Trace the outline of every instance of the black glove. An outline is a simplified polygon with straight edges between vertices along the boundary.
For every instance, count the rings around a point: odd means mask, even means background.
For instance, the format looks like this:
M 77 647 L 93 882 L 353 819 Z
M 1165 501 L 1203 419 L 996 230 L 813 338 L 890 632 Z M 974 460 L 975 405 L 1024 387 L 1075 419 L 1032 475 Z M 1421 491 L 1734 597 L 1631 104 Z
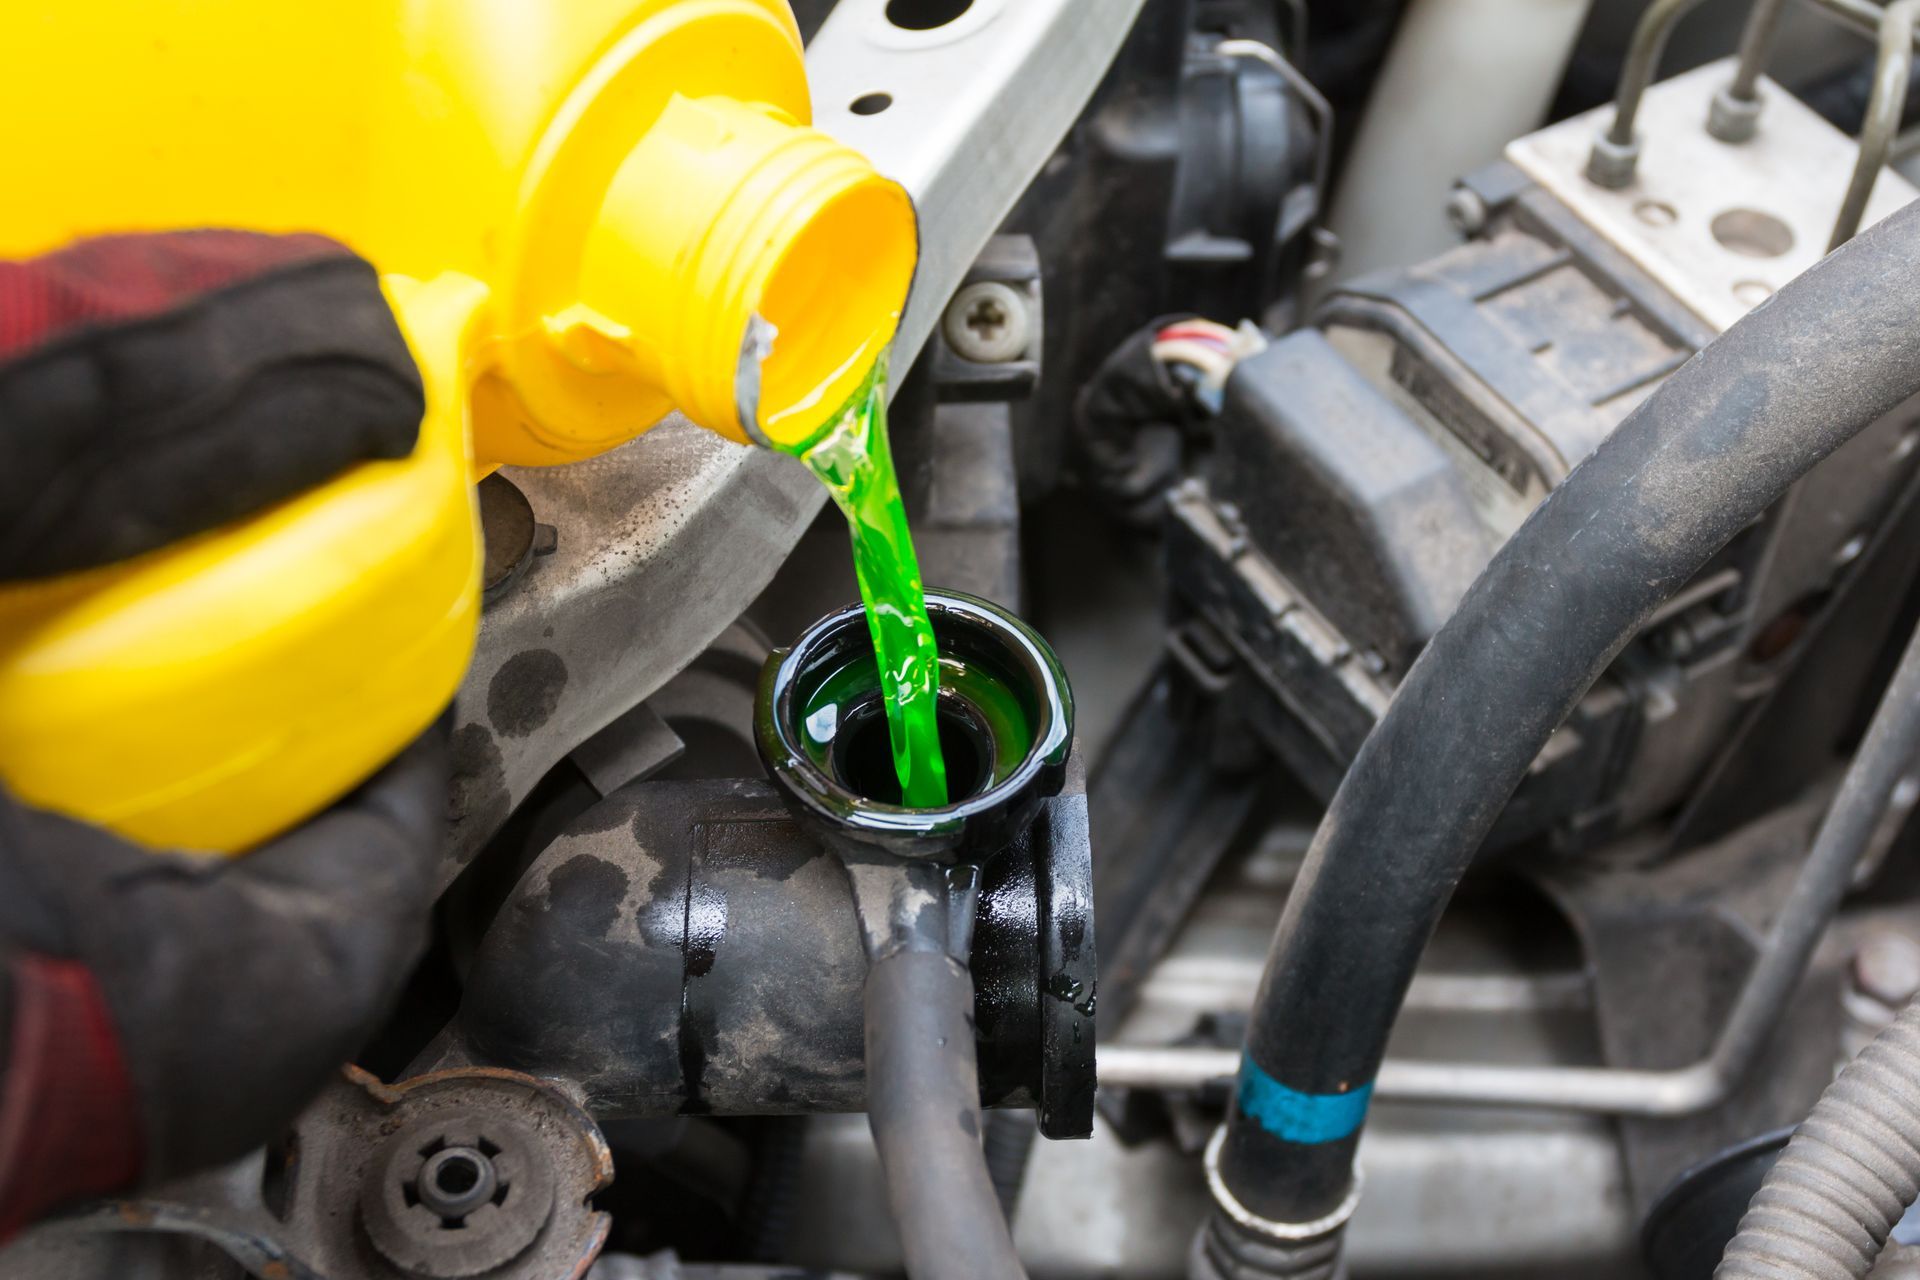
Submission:
M 200 231 L 167 235 L 106 237 L 25 262 L 0 263 L 0 579 L 47 576 L 121 559 L 237 518 L 323 481 L 362 459 L 405 457 L 415 444 L 425 398 L 418 373 L 370 265 L 324 237 Z
M 424 945 L 444 818 L 447 771 L 444 721 L 374 778 L 309 824 L 241 858 L 220 860 L 145 850 L 97 828 L 0 799 L 0 1240 L 61 1199 L 149 1182 L 231 1159 L 275 1135 L 380 1023 Z M 94 240 L 29 263 L 0 263 L 0 578 L 37 578 L 107 563 L 207 529 L 299 492 L 364 459 L 403 456 L 413 447 L 424 402 L 419 376 L 369 265 L 323 237 L 206 231 Z

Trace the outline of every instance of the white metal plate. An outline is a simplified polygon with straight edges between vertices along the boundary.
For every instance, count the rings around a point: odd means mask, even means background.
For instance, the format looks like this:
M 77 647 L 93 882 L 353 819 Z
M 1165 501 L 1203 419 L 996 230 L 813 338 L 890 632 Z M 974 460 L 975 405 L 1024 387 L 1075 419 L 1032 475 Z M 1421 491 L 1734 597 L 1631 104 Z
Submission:
M 1611 103 L 1508 144 L 1507 159 L 1559 198 L 1715 329 L 1722 330 L 1823 256 L 1858 152 L 1851 140 L 1774 82 L 1762 81 L 1763 108 L 1755 138 L 1733 145 L 1713 139 L 1704 128 L 1711 96 L 1732 78 L 1733 59 L 1726 58 L 1650 87 L 1637 120 L 1641 151 L 1635 182 L 1616 192 L 1588 181 L 1584 173 L 1592 142 L 1613 115 Z M 1920 195 L 1920 191 L 1893 170 L 1883 168 L 1862 223 L 1867 227 Z M 1787 228 L 1792 242 L 1780 252 L 1765 252 L 1779 236 L 1772 219 Z

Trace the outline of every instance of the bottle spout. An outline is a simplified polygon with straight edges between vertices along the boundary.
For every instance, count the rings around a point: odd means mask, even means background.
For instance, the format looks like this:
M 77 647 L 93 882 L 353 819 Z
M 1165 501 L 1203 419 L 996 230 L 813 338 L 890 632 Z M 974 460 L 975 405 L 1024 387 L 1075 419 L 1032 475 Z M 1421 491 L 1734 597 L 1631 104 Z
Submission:
M 917 260 L 917 230 L 911 200 L 898 184 L 881 176 L 859 152 L 771 106 L 723 96 L 674 97 L 616 171 L 581 250 L 577 302 L 543 318 L 534 354 L 521 347 L 508 377 L 523 407 L 518 439 L 481 438 L 482 455 L 507 462 L 555 461 L 592 455 L 637 433 L 671 408 L 731 439 L 792 450 L 804 444 L 852 394 L 893 337 Z

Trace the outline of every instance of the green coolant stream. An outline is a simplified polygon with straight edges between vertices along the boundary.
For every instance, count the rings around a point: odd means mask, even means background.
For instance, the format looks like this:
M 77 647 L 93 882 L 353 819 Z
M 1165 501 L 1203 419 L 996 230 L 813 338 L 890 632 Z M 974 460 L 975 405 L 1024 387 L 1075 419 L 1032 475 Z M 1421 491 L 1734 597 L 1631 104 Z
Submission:
M 889 728 L 893 761 L 906 807 L 937 808 L 948 804 L 948 788 L 936 714 L 940 681 L 940 658 L 925 606 L 924 589 L 904 509 L 886 429 L 886 360 L 882 358 L 850 399 L 817 436 L 792 451 L 823 482 L 848 521 L 857 578 L 875 650 Z

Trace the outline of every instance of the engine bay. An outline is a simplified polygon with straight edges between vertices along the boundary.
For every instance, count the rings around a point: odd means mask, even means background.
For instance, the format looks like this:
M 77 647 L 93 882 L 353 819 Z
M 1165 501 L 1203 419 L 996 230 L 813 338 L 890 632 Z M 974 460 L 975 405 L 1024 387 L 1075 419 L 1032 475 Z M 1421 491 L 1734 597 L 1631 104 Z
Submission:
M 1920 641 L 1920 293 L 1920 109 L 1910 88 L 1914 0 L 1589 4 L 1567 0 L 824 0 L 796 5 L 819 128 L 861 150 L 913 197 L 922 245 L 882 408 L 954 712 L 937 726 L 955 813 L 918 823 L 890 775 L 880 694 L 843 683 L 874 665 L 841 515 L 796 460 L 673 421 L 585 462 L 500 468 L 478 485 L 487 565 L 478 647 L 455 703 L 450 824 L 429 951 L 381 1032 L 277 1143 L 231 1167 L 64 1217 L 0 1253 L 0 1276 L 765 1280 L 1028 1273 L 1038 1280 L 1406 1280 L 1920 1274 L 1919 1166 L 1863 1189 L 1786 1145 L 1797 1128 L 1851 1151 L 1895 1144 L 1824 1110 L 1862 1062 L 1849 1116 L 1920 1115 L 1897 1043 L 1920 985 Z M 1859 1268 L 1767 1271 L 1747 1232 L 1792 1177 L 1836 1214 Z M 909 1066 L 875 1029 L 899 1025 L 926 1050 Z

